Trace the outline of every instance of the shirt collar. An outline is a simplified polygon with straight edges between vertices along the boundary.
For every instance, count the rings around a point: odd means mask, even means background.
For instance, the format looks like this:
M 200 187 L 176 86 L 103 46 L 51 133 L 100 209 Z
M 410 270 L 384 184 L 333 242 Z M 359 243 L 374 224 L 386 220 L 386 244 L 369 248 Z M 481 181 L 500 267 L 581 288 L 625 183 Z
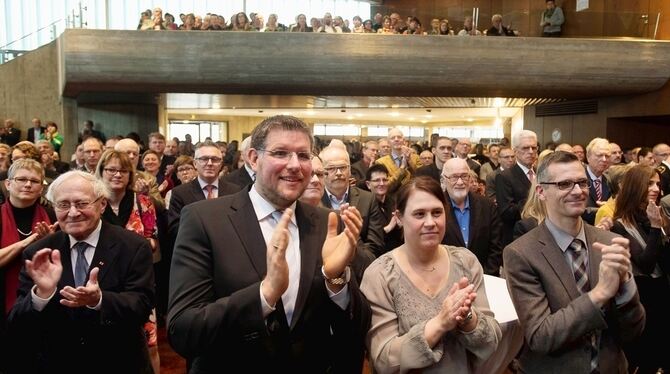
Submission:
M 555 240 L 557 244 L 563 253 L 565 252 L 574 239 L 580 239 L 585 246 L 587 245 L 584 228 L 584 224 L 580 217 L 580 228 L 579 232 L 576 237 L 574 237 L 566 232 L 562 230 L 557 226 L 551 222 L 551 220 L 547 217 L 545 220 L 548 229 Z
M 245 167 L 247 173 L 248 173 L 252 180 L 255 180 L 255 171 L 251 170 L 253 169 L 245 163 L 244 165 L 244 169 Z
M 524 173 L 525 174 L 527 175 L 529 170 L 531 170 L 519 162 L 517 160 L 517 165 L 521 168 Z
M 249 196 L 253 206 L 254 210 L 259 222 L 265 219 L 278 209 L 275 207 L 262 196 L 258 192 L 255 183 L 249 191 Z M 291 222 L 297 226 L 296 216 L 294 213 L 291 218 Z M 296 202 L 295 202 L 289 207 L 295 212 L 296 206 Z
M 82 240 L 76 240 L 73 236 L 68 234 L 71 249 L 76 243 L 81 242 L 86 242 L 90 246 L 96 248 L 99 241 L 100 233 L 101 232 L 102 220 L 99 220 L 97 227 L 94 230 L 89 236 Z
M 466 195 L 465 204 L 463 210 L 464 211 L 469 209 L 470 208 L 469 201 L 469 195 L 470 194 Z M 450 200 L 452 207 L 456 209 L 461 210 L 456 204 L 453 199 L 450 198 Z
M 589 165 L 587 165 L 586 168 L 588 174 L 590 179 L 593 180 L 601 180 L 601 177 L 597 177 L 592 171 Z
M 344 194 L 342 199 L 340 200 L 333 194 L 329 191 L 327 187 L 325 189 L 327 195 L 331 201 L 338 202 L 344 202 L 348 201 L 349 188 L 348 187 Z
M 198 182 L 199 184 L 201 189 L 203 189 L 208 185 L 213 185 L 218 191 L 218 186 L 219 182 L 217 177 L 214 182 L 211 183 L 208 183 L 205 181 L 199 176 L 198 177 Z

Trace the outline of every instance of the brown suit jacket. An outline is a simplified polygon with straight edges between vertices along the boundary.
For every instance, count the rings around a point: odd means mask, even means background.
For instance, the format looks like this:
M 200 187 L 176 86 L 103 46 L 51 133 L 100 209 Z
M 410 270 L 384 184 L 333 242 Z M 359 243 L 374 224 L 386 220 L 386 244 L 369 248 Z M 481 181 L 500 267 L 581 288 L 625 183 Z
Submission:
M 601 373 L 627 373 L 628 364 L 621 347 L 623 342 L 630 341 L 642 332 L 645 322 L 645 312 L 640 302 L 638 293 L 627 303 L 616 307 L 613 300 L 601 310 L 594 305 L 587 294 L 582 294 L 578 291 L 573 272 L 544 222 L 539 226 L 506 247 L 503 254 L 508 287 L 525 336 L 525 343 L 520 358 L 521 372 L 534 373 L 588 373 L 590 369 L 590 334 L 597 330 L 601 334 L 599 350 L 599 369 Z M 592 288 L 598 281 L 598 270 L 602 255 L 592 247 L 594 242 L 608 243 L 618 235 L 584 224 L 585 235 L 589 249 L 589 279 Z

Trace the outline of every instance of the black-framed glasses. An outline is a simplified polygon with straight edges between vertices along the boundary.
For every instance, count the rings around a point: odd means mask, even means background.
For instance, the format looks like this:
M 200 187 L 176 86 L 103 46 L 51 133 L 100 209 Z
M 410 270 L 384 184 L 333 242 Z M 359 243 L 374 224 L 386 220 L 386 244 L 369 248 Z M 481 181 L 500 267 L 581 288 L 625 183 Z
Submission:
M 120 175 L 125 175 L 129 173 L 129 170 L 112 168 L 104 168 L 103 171 L 112 176 L 117 174 L 118 173 L 122 174 Z
M 311 162 L 313 156 L 311 152 L 303 151 L 294 152 L 286 150 L 278 149 L 279 150 L 258 149 L 258 151 L 267 153 L 272 157 L 279 160 L 286 162 L 290 161 L 294 154 L 295 154 L 297 158 L 300 163 L 306 163 Z
M 457 183 L 459 179 L 461 179 L 465 182 L 468 182 L 470 179 L 470 174 L 458 174 L 449 176 L 442 175 L 439 177 L 443 180 L 447 180 L 452 183 Z
M 202 156 L 195 159 L 195 160 L 204 165 L 208 164 L 210 162 L 215 165 L 218 164 L 222 163 L 223 159 L 221 157 L 211 156 Z
M 78 201 L 74 202 L 66 201 L 59 201 L 54 204 L 54 209 L 61 211 L 68 211 L 74 206 L 76 210 L 80 211 L 88 209 L 102 198 L 101 196 L 96 199 L 92 201 Z
M 591 184 L 589 179 L 580 179 L 575 181 L 571 180 L 567 180 L 555 182 L 539 182 L 539 184 L 546 185 L 554 185 L 560 190 L 566 190 L 571 191 L 575 185 L 578 185 L 580 189 L 584 190 L 590 188 Z
M 22 177 L 16 177 L 11 179 L 12 180 L 19 184 L 24 185 L 30 183 L 33 185 L 41 185 L 43 181 L 39 180 L 30 178 Z

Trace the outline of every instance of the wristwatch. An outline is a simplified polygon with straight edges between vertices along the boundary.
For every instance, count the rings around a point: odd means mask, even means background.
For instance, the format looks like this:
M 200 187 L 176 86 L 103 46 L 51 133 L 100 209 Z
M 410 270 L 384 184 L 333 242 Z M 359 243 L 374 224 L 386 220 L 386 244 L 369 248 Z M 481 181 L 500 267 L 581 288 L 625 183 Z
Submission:
M 324 277 L 325 281 L 332 285 L 344 285 L 348 283 L 351 277 L 351 271 L 349 266 L 345 267 L 344 272 L 337 277 L 335 278 L 328 278 L 325 273 L 323 265 L 321 269 L 323 277 Z

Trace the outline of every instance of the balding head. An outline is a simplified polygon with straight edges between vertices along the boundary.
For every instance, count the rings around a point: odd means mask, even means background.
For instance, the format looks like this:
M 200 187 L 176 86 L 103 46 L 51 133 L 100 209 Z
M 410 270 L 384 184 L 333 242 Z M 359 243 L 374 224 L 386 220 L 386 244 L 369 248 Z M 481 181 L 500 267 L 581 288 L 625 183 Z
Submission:
M 117 142 L 114 147 L 114 150 L 125 153 L 127 154 L 133 165 L 136 169 L 139 161 L 139 153 L 140 149 L 138 144 L 134 140 L 126 138 Z
M 654 156 L 655 164 L 656 166 L 660 165 L 663 161 L 667 161 L 670 160 L 670 146 L 664 143 L 661 143 L 654 146 L 652 151 Z
M 350 168 L 350 161 L 349 156 L 346 150 L 339 147 L 330 146 L 323 149 L 319 156 L 322 161 L 324 169 L 326 172 L 325 183 L 327 190 L 338 198 L 342 198 L 349 186 L 349 179 L 351 175 Z

